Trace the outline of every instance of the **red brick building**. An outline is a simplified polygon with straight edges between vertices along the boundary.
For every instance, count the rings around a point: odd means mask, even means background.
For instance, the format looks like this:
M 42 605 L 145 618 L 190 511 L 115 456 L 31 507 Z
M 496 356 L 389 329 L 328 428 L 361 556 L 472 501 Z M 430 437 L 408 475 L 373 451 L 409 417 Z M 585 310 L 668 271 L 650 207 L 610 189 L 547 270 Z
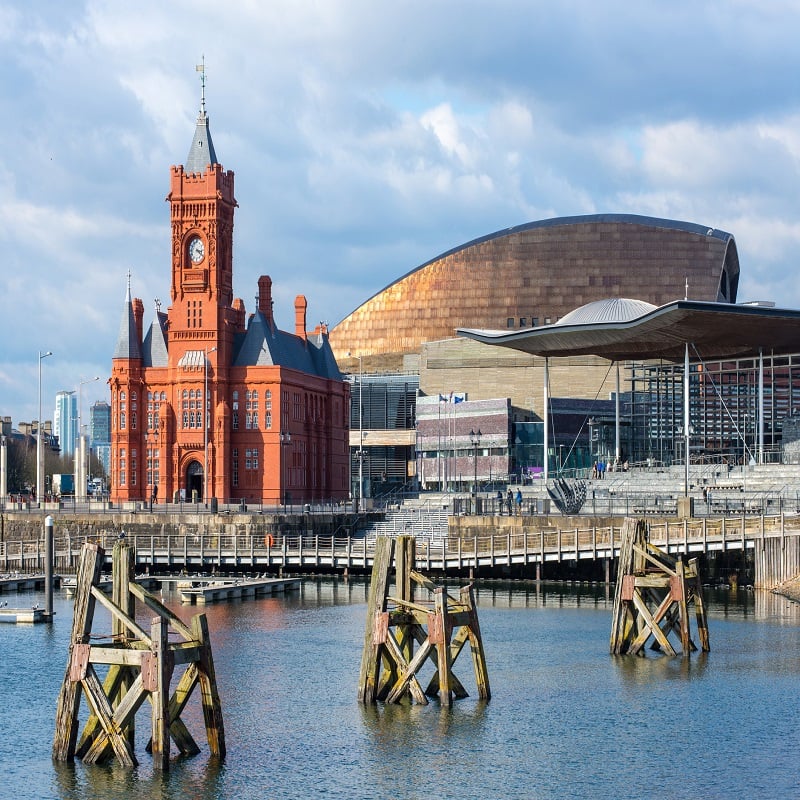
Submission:
M 326 326 L 306 332 L 306 297 L 295 299 L 295 330 L 291 334 L 275 327 L 270 278 L 263 275 L 258 282 L 257 309 L 247 317 L 243 300 L 233 297 L 234 174 L 218 163 L 203 102 L 186 166 L 172 166 L 169 196 L 172 228 L 170 306 L 165 314 L 157 306 L 154 320 L 145 334 L 143 328 L 144 306 L 138 298 L 132 299 L 129 287 L 119 336 L 112 360 L 111 387 L 111 499 L 118 502 L 148 500 L 155 492 L 157 501 L 217 499 L 222 502 L 300 503 L 346 499 L 349 491 L 349 385 L 343 379 L 329 344 Z

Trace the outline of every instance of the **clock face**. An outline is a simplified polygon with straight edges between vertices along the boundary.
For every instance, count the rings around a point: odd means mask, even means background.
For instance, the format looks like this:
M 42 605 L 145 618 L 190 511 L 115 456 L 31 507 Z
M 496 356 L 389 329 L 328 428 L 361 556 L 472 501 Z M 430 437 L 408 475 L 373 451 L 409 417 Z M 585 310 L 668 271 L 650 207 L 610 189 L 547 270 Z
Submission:
M 204 257 L 204 245 L 202 241 L 199 237 L 195 237 L 190 241 L 188 250 L 191 261 L 196 264 L 202 261 Z

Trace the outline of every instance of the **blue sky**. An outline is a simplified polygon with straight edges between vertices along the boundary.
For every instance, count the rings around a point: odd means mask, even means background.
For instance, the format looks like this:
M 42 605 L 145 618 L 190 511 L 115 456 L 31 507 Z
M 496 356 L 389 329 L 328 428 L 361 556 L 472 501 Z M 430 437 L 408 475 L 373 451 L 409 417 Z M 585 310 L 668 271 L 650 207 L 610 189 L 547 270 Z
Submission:
M 200 88 L 195 66 L 205 56 L 207 105 L 218 159 L 236 174 L 234 289 L 251 311 L 259 274 L 272 275 L 277 324 L 292 329 L 294 295 L 307 295 L 309 324 L 335 323 L 398 276 L 461 243 L 503 228 L 548 217 L 592 213 L 634 213 L 695 222 L 735 234 L 743 270 L 739 300 L 773 300 L 780 306 L 800 307 L 795 260 L 800 238 L 800 80 L 800 3 L 775 0 L 644 2 L 386 0 L 140 0 L 134 4 L 111 0 L 0 0 L 0 415 L 17 422 L 37 417 L 37 352 L 54 351 L 43 363 L 44 417 L 51 418 L 55 392 L 100 374 L 101 381 L 83 386 L 84 405 L 107 396 L 108 376 L 130 269 L 133 293 L 144 300 L 148 325 L 156 299 L 169 300 L 169 167 L 186 159 L 198 110 Z

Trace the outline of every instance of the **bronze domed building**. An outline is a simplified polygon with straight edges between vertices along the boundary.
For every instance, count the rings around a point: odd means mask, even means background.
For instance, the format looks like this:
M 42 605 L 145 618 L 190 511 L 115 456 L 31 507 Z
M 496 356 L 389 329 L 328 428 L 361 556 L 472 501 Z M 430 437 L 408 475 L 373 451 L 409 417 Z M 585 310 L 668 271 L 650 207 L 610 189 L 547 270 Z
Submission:
M 461 245 L 412 270 L 364 302 L 331 330 L 330 341 L 337 356 L 380 356 L 388 366 L 399 366 L 398 356 L 419 353 L 423 343 L 454 337 L 456 328 L 517 329 L 554 323 L 570 311 L 593 301 L 616 297 L 635 298 L 658 306 L 686 297 L 696 300 L 735 303 L 739 276 L 739 260 L 732 234 L 691 223 L 633 215 L 605 214 L 558 218 L 533 222 L 499 231 Z
M 660 305 L 685 299 L 735 304 L 739 279 L 739 258 L 732 234 L 692 223 L 632 215 L 605 214 L 548 219 L 505 229 L 461 245 L 417 267 L 365 301 L 330 331 L 330 343 L 341 367 L 352 374 L 351 470 L 364 479 L 365 495 L 378 484 L 417 477 L 423 484 L 442 486 L 477 469 L 478 477 L 496 476 L 526 464 L 541 464 L 544 360 L 538 356 L 455 336 L 458 328 L 517 332 L 554 324 L 578 308 L 602 301 L 617 313 L 634 303 Z M 614 427 L 609 397 L 618 390 L 608 361 L 590 354 L 555 359 L 549 369 L 549 386 L 559 421 L 551 441 L 551 453 L 568 453 L 583 418 L 592 414 L 594 446 L 584 443 L 585 459 L 608 449 Z M 506 423 L 486 419 L 485 402 L 506 398 Z M 486 455 L 472 459 L 463 455 L 475 451 L 469 435 L 473 428 L 483 433 L 481 448 Z M 421 429 L 420 414 L 434 420 L 434 434 Z M 434 402 L 437 397 L 464 401 L 457 408 Z M 418 380 L 419 397 L 427 397 L 417 409 L 413 382 Z M 570 465 L 581 465 L 573 456 Z

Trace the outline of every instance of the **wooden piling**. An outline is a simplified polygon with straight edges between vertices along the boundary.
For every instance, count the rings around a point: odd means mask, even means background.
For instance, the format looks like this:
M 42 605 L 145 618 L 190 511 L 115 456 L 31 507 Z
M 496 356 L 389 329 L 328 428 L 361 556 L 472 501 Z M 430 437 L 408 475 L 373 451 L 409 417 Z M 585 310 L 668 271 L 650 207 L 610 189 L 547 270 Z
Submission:
M 451 597 L 444 586 L 439 586 L 414 569 L 415 539 L 408 536 L 400 536 L 395 540 L 390 537 L 378 537 L 368 599 L 366 626 L 359 681 L 358 699 L 365 704 L 383 700 L 392 703 L 408 698 L 419 704 L 427 704 L 427 697 L 438 697 L 441 704 L 449 707 L 455 698 L 468 696 L 453 670 L 453 666 L 465 643 L 469 641 L 479 697 L 488 700 L 490 696 L 488 673 L 472 586 L 463 587 L 458 598 Z M 419 680 L 419 671 L 429 661 L 434 665 L 434 674 L 424 691 Z M 395 555 L 395 596 L 389 596 L 390 572 Z M 415 587 L 427 591 L 429 600 L 417 601 L 414 596 Z
M 180 752 L 186 755 L 196 754 L 199 749 L 180 716 L 195 687 L 199 684 L 207 734 L 212 756 L 225 757 L 225 743 L 220 700 L 217 690 L 207 625 L 204 614 L 195 615 L 189 628 L 158 600 L 132 579 L 133 562 L 130 547 L 122 540 L 115 545 L 113 556 L 114 575 L 112 597 L 106 597 L 98 586 L 104 552 L 97 545 L 87 544 L 82 552 L 76 589 L 75 611 L 67 668 L 58 703 L 53 758 L 58 761 L 73 761 L 76 755 L 86 763 L 96 763 L 114 756 L 124 767 L 136 766 L 133 731 L 135 713 L 147 699 L 152 707 L 150 740 L 146 748 L 152 755 L 155 769 L 165 770 L 169 767 L 170 739 L 174 740 Z M 112 615 L 111 641 L 102 642 L 100 635 L 91 635 L 94 608 L 97 602 L 101 603 Z M 80 742 L 76 747 L 80 696 L 86 694 L 90 712 Z M 155 613 L 148 633 L 136 621 L 136 601 Z M 174 694 L 170 696 L 170 686 L 176 666 L 185 669 Z M 94 664 L 109 665 L 105 681 L 101 685 Z M 170 629 L 183 641 L 169 642 Z
M 88 646 L 95 601 L 90 589 L 99 582 L 103 562 L 104 550 L 95 544 L 89 543 L 84 546 L 78 570 L 73 618 L 66 670 L 57 705 L 55 734 L 52 755 L 56 761 L 74 761 L 79 721 L 78 716 L 82 687 L 80 680 L 85 674 L 80 665 L 83 658 L 88 656 Z M 73 670 L 73 663 L 77 664 Z
M 694 603 L 700 646 L 705 653 L 710 649 L 701 582 L 696 558 L 684 563 L 682 556 L 674 557 L 649 543 L 647 521 L 628 518 L 623 524 L 617 578 L 612 616 L 610 651 L 614 654 L 643 654 L 643 649 L 649 640 L 653 640 L 653 647 L 669 655 L 677 655 L 678 650 L 669 637 L 674 633 L 680 644 L 679 650 L 685 656 L 698 648 L 691 637 L 689 606 Z

